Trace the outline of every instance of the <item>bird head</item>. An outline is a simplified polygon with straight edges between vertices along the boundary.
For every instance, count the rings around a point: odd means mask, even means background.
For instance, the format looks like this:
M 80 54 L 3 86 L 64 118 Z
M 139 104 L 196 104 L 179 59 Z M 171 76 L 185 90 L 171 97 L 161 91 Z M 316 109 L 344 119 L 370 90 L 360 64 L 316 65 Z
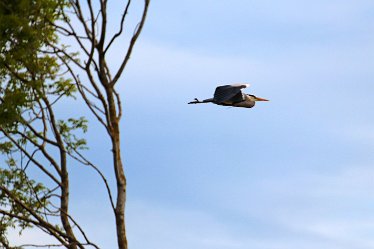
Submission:
M 253 97 L 251 98 L 255 101 L 270 101 L 267 99 L 261 98 L 254 95 L 246 94 L 251 97 Z

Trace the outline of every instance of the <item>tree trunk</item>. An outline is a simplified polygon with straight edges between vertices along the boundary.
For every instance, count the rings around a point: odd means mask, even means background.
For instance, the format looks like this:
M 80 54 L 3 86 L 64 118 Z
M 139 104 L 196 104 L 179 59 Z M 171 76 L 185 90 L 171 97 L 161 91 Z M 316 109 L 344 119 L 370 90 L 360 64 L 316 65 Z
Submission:
M 67 235 L 69 236 L 69 249 L 77 249 L 77 242 L 74 233 L 70 224 L 68 215 L 69 213 L 69 183 L 68 172 L 66 168 L 66 164 L 62 166 L 61 185 L 61 215 L 60 213 L 62 223 Z M 64 152 L 60 153 L 64 155 Z M 65 159 L 65 164 L 66 162 L 66 157 Z
M 117 201 L 116 205 L 115 214 L 117 231 L 117 236 L 119 249 L 128 249 L 126 234 L 125 221 L 125 214 L 126 192 L 126 180 L 121 159 L 120 152 L 120 147 L 119 132 L 115 136 L 113 144 L 114 154 L 113 156 L 115 160 L 114 165 L 116 174 L 117 184 Z
M 76 249 L 80 248 L 83 249 L 83 246 L 79 244 L 75 236 L 69 220 L 69 202 L 70 198 L 69 187 L 69 178 L 67 164 L 67 154 L 65 146 L 63 140 L 59 131 L 57 127 L 54 111 L 48 99 L 44 97 L 43 99 L 47 107 L 51 120 L 52 127 L 54 132 L 60 153 L 60 164 L 61 170 L 60 174 L 61 178 L 61 186 L 60 209 L 60 218 L 64 229 L 66 233 L 69 244 L 68 249 Z
M 125 219 L 126 188 L 126 179 L 123 166 L 121 157 L 120 140 L 120 131 L 119 124 L 120 120 L 117 116 L 116 104 L 113 90 L 110 86 L 106 89 L 109 109 L 110 129 L 110 133 L 112 144 L 113 162 L 116 179 L 117 187 L 117 197 L 115 211 L 116 227 L 117 233 L 118 249 L 128 249 L 126 234 Z

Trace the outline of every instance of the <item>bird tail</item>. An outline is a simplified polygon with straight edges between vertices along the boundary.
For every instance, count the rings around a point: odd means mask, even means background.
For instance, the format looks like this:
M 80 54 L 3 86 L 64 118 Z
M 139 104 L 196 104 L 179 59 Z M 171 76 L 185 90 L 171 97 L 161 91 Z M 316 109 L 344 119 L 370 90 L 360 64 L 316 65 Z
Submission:
M 213 101 L 213 99 L 206 99 L 202 101 L 200 101 L 196 98 L 195 97 L 194 101 L 189 102 L 188 104 L 197 104 L 204 103 L 208 103 Z

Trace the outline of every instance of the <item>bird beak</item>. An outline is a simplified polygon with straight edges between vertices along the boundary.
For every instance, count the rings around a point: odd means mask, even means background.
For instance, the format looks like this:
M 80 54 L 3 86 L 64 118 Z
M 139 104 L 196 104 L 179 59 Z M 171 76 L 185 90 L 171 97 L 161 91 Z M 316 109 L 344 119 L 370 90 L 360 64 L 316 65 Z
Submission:
M 256 101 L 270 101 L 267 99 L 256 97 Z

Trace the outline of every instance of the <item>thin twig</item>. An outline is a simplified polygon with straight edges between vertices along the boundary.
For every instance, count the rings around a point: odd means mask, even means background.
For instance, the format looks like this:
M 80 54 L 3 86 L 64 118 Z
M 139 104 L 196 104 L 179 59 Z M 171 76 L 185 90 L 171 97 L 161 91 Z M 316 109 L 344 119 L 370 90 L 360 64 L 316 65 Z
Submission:
M 113 199 L 109 185 L 107 180 L 103 173 L 101 172 L 97 166 L 96 166 L 91 162 L 77 150 L 74 150 L 74 151 L 79 157 L 79 158 L 70 153 L 69 154 L 71 157 L 79 162 L 84 165 L 92 167 L 100 176 L 102 179 L 106 187 L 108 195 L 113 211 L 115 212 L 115 207 Z
M 150 1 L 151 0 L 143 0 L 145 1 L 144 8 L 140 23 L 139 24 L 132 38 L 131 39 L 127 52 L 123 61 L 115 76 L 111 82 L 112 83 L 110 84 L 114 86 L 120 77 L 129 60 L 134 46 L 143 28 L 147 14 Z
M 128 14 L 129 7 L 131 3 L 131 0 L 128 0 L 127 4 L 123 13 L 122 16 L 120 24 L 120 29 L 112 38 L 109 43 L 104 50 L 104 54 L 106 54 L 106 53 L 114 41 L 122 34 L 124 26 L 125 19 L 127 14 Z

